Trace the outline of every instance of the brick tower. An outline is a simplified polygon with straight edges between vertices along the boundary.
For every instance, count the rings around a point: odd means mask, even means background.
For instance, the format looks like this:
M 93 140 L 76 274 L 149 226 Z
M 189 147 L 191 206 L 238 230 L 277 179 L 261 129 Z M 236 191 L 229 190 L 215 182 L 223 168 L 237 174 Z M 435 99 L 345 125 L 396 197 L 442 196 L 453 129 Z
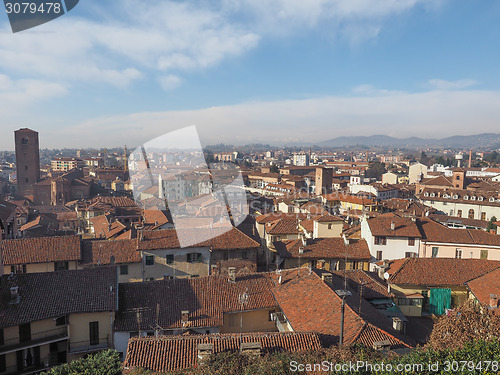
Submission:
M 39 181 L 40 177 L 39 143 L 38 132 L 25 128 L 15 131 L 15 145 L 16 157 L 17 177 L 18 195 L 22 196 L 33 195 L 33 185 Z

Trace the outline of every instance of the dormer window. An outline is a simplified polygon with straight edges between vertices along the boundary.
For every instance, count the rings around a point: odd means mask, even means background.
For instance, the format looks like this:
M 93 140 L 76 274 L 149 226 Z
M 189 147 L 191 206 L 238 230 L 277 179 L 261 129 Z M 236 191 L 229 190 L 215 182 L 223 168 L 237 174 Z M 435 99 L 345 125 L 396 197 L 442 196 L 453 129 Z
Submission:
M 449 195 L 445 193 L 443 196 L 443 198 L 449 198 Z
M 453 199 L 458 199 L 458 195 L 456 194 L 454 194 L 453 197 Z
M 425 197 L 428 197 L 429 195 L 428 191 L 427 193 L 426 191 L 424 194 Z
M 476 196 L 471 196 L 471 200 L 475 201 L 476 200 Z
M 433 191 L 430 195 L 431 197 L 435 197 L 435 193 Z
M 481 196 L 479 198 L 478 196 L 478 201 L 483 201 L 484 198 Z
M 489 200 L 489 202 L 495 202 L 495 198 L 494 197 L 490 197 Z
M 464 195 L 463 198 L 464 200 L 468 200 L 469 199 L 468 195 Z

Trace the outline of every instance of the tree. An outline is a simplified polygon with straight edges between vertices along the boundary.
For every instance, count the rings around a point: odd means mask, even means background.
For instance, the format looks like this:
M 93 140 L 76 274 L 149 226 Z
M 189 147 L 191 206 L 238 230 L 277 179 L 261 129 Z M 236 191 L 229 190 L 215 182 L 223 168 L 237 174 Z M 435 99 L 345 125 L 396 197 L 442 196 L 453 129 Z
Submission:
M 420 162 L 423 164 L 428 166 L 430 161 L 430 159 L 424 151 L 422 151 L 420 157 Z
M 493 215 L 487 225 L 487 230 L 488 232 L 495 231 L 497 227 L 497 226 L 493 223 L 497 221 L 497 218 L 494 216 Z
M 475 300 L 469 300 L 454 311 L 448 316 L 442 316 L 435 325 L 429 339 L 429 346 L 436 349 L 458 348 L 463 347 L 464 343 L 480 340 L 490 341 L 500 337 L 500 316 L 496 315 L 489 310 L 482 308 Z
M 271 165 L 270 170 L 271 173 L 279 173 L 279 168 L 276 164 L 272 164 L 274 165 Z
M 381 180 L 382 176 L 386 171 L 385 164 L 377 160 L 377 161 L 370 162 L 369 166 L 366 172 L 366 176 L 370 178 L 374 178 L 378 180 Z
M 70 362 L 70 363 L 61 365 L 53 368 L 47 372 L 42 372 L 42 374 L 49 375 L 75 375 L 79 374 L 98 375 L 118 375 L 122 373 L 122 369 L 118 351 L 110 349 Z

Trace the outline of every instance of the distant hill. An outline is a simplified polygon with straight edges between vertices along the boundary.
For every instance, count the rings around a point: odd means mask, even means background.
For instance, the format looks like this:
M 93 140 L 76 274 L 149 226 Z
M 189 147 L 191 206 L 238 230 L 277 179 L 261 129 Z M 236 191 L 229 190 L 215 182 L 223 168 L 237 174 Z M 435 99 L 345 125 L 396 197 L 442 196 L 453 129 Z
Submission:
M 500 146 L 500 134 L 492 133 L 485 133 L 483 134 L 464 136 L 453 136 L 440 139 L 425 139 L 416 137 L 404 138 L 397 138 L 383 135 L 363 136 L 357 136 L 339 137 L 317 143 L 316 144 L 320 146 L 331 147 L 339 147 L 360 145 L 369 146 L 379 146 L 420 147 L 424 146 L 437 147 L 439 146 L 444 147 L 491 147 Z

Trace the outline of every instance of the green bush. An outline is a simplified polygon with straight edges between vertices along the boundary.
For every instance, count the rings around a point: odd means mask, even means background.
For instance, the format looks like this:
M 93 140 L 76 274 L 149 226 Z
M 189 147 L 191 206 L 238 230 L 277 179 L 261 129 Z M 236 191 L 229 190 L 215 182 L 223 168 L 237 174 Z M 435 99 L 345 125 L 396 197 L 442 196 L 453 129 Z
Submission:
M 122 373 L 122 368 L 118 352 L 114 350 L 111 349 L 99 352 L 71 362 L 68 364 L 64 364 L 53 368 L 47 372 L 43 372 L 42 374 L 49 375 L 70 375 L 77 374 L 100 375 L 118 375 Z

